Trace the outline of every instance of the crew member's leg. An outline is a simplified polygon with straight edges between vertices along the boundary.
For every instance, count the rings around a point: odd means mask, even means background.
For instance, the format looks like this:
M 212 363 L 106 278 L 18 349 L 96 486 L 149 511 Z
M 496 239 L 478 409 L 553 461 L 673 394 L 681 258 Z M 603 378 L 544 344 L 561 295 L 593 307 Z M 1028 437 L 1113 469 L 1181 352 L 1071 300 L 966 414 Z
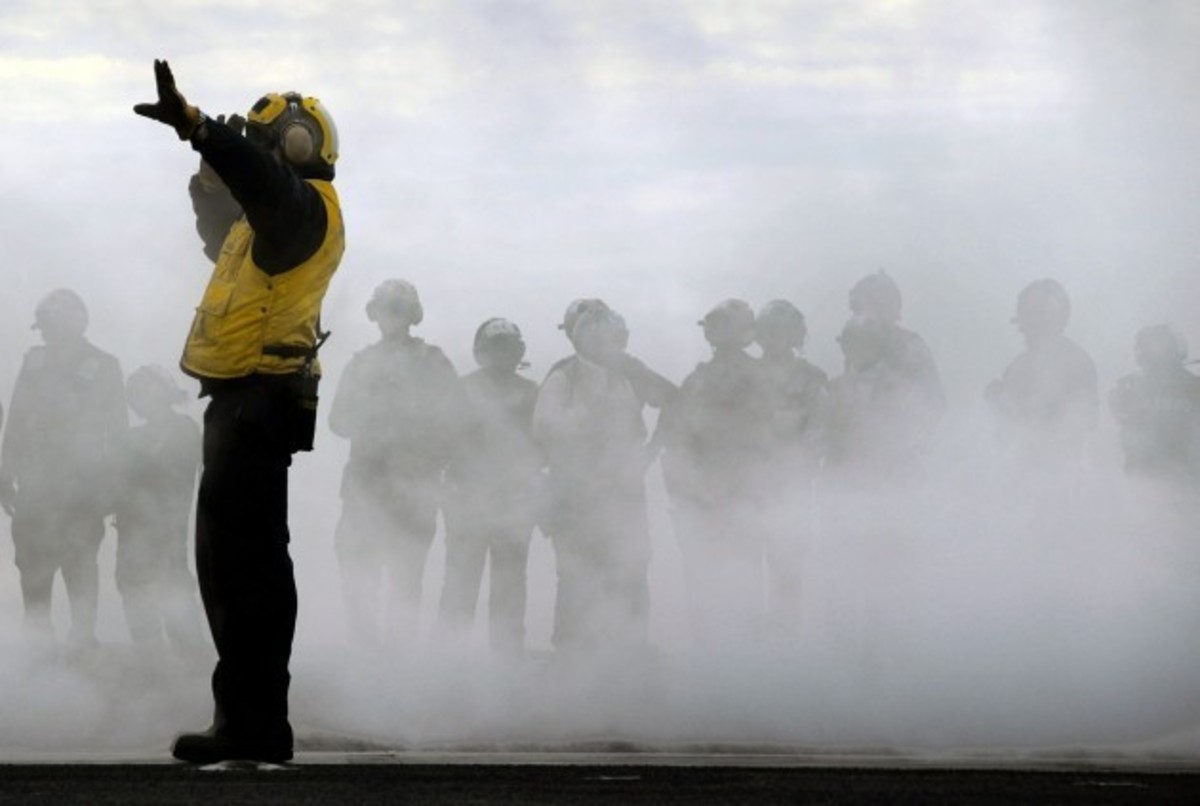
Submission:
M 51 615 L 53 580 L 59 565 L 48 543 L 51 537 L 50 518 L 28 512 L 29 506 L 19 506 L 11 527 L 14 546 L 14 559 L 19 572 L 24 611 L 23 628 L 25 639 L 36 649 L 48 651 L 54 648 L 56 641 Z
M 384 545 L 395 536 L 386 534 L 385 519 L 365 479 L 361 480 L 353 468 L 347 468 L 342 487 L 343 508 L 335 533 L 335 549 L 341 581 L 348 631 L 352 639 L 363 645 L 378 645 L 381 639 L 380 616 L 380 592 L 385 555 Z
M 403 646 L 415 643 L 419 637 L 419 616 L 422 598 L 422 584 L 428 555 L 436 534 L 438 506 L 437 499 L 438 483 L 435 479 L 397 477 L 390 481 L 391 496 L 387 507 L 389 523 L 386 567 L 391 587 L 388 603 L 385 642 Z
M 473 624 L 487 555 L 486 525 L 480 522 L 468 501 L 459 501 L 445 512 L 446 534 L 446 551 L 445 574 L 438 616 L 439 631 L 447 638 L 461 638 L 469 633 Z
M 189 570 L 186 557 L 187 533 L 186 519 L 165 526 L 165 539 L 162 553 L 157 559 L 152 590 L 161 612 L 161 624 L 171 648 L 178 657 L 187 658 L 198 657 L 204 646 L 201 630 L 202 621 L 196 596 L 197 588 L 196 581 Z
M 104 520 L 89 513 L 71 512 L 63 520 L 63 530 L 64 548 L 62 558 L 62 572 L 71 612 L 71 626 L 68 642 L 77 647 L 85 647 L 95 643 L 99 590 L 98 551 L 104 535 Z
M 288 400 L 284 391 L 254 380 L 243 386 L 215 394 L 205 414 L 204 463 L 197 505 L 196 552 L 201 594 L 219 660 L 212 678 L 215 703 L 214 729 L 209 736 L 183 736 L 176 742 L 175 755 L 191 762 L 239 757 L 275 761 L 291 758 L 292 734 L 288 718 L 289 661 L 296 617 L 297 602 L 287 527 L 287 471 L 290 459 L 285 430 Z
M 532 527 L 508 525 L 495 531 L 490 542 L 491 580 L 489 609 L 490 633 L 490 645 L 493 650 L 505 654 L 517 656 L 524 650 L 525 636 L 525 616 L 527 597 L 527 566 Z

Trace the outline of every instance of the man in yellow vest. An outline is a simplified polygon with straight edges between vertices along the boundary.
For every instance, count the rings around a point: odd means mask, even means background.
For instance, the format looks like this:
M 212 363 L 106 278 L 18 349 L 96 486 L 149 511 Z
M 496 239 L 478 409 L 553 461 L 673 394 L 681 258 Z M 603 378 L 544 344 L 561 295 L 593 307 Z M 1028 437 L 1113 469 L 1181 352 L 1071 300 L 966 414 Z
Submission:
M 320 305 L 345 247 L 339 200 L 332 185 L 338 140 L 332 119 L 316 99 L 293 93 L 264 95 L 249 112 L 243 137 L 239 118 L 210 120 L 178 92 L 167 62 L 155 61 L 158 101 L 134 106 L 135 113 L 169 125 L 202 156 L 201 169 L 190 185 L 198 228 L 215 267 L 192 324 L 181 362 L 184 371 L 201 381 L 201 394 L 211 399 L 205 413 L 203 465 L 197 503 L 196 560 L 201 593 L 219 659 L 213 675 L 214 723 L 208 731 L 178 736 L 172 749 L 176 759 L 203 764 L 235 759 L 278 763 L 291 759 L 293 739 L 288 713 L 289 662 L 297 609 L 287 521 L 287 473 L 293 451 L 311 449 L 315 415 Z

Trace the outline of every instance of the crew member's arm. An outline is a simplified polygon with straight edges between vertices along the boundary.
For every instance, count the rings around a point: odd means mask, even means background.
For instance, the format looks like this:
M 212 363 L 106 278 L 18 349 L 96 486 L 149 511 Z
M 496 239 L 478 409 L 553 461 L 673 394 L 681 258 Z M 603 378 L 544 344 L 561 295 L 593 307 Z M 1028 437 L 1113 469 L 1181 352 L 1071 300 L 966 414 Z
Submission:
M 1099 388 L 1098 373 L 1093 361 L 1083 350 L 1079 348 L 1072 369 L 1072 388 L 1063 413 L 1065 427 L 1074 432 L 1075 438 L 1081 442 L 1085 442 L 1098 423 L 1099 415 Z
M 615 368 L 629 381 L 635 393 L 644 404 L 656 408 L 661 409 L 668 405 L 678 391 L 675 384 L 651 369 L 638 359 L 624 352 L 620 358 Z
M 203 168 L 191 177 L 188 188 L 196 220 L 196 229 L 204 245 L 203 250 L 206 256 L 215 263 L 218 259 L 223 242 L 231 227 L 243 214 L 242 209 L 227 188 L 212 173 L 211 168 Z M 209 178 L 204 176 L 206 171 L 213 175 Z
M 352 357 L 345 367 L 336 389 L 329 417 L 329 427 L 334 434 L 345 439 L 357 439 L 363 432 L 362 424 L 365 418 L 365 414 L 360 391 L 364 384 L 363 358 L 360 352 Z
M 272 154 L 252 144 L 242 135 L 225 123 L 204 119 L 191 138 L 192 145 L 226 185 L 245 213 L 248 222 L 255 233 L 253 256 L 256 264 L 268 274 L 279 274 L 300 264 L 318 249 L 326 235 L 327 215 L 323 200 L 315 188 Z
M 317 250 L 324 239 L 328 222 L 324 203 L 317 190 L 275 155 L 250 143 L 232 127 L 218 120 L 209 120 L 178 91 L 168 62 L 156 59 L 155 66 L 157 102 L 134 105 L 134 113 L 172 127 L 181 140 L 188 140 L 220 178 L 243 209 L 255 235 L 253 257 L 259 268 L 271 275 L 282 273 L 300 264 Z
M 14 511 L 17 484 L 27 456 L 30 450 L 28 443 L 31 417 L 36 407 L 36 402 L 30 388 L 29 366 L 30 358 L 28 354 L 18 375 L 13 392 L 7 425 L 0 448 L 0 507 L 11 516 Z
M 466 393 L 456 369 L 440 348 L 430 345 L 425 356 L 428 370 L 426 377 L 435 404 L 432 412 L 431 425 L 436 434 L 435 442 L 441 455 L 439 464 L 443 468 L 452 460 L 456 449 L 459 430 L 469 418 L 469 407 Z
M 103 362 L 94 390 L 96 405 L 102 408 L 99 414 L 104 432 L 105 447 L 104 478 L 97 486 L 99 503 L 103 505 L 105 514 L 115 513 L 117 503 L 121 497 L 122 464 L 128 454 L 129 420 L 124 378 L 119 362 L 113 357 L 109 357 Z
M 1192 484 L 1193 491 L 1200 491 L 1200 384 L 1189 381 L 1192 386 L 1192 392 L 1187 396 L 1190 404 L 1187 409 L 1186 437 L 1185 435 L 1188 478 Z

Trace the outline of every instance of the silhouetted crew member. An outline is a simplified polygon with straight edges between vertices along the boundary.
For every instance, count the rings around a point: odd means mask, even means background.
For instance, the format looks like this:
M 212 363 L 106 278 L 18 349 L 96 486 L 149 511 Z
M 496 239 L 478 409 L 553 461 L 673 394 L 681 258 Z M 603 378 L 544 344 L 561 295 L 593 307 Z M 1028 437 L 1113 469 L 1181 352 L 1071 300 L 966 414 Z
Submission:
M 1110 407 L 1119 426 L 1126 471 L 1133 475 L 1180 484 L 1195 491 L 1200 491 L 1200 380 L 1185 368 L 1188 350 L 1186 341 L 1173 327 L 1164 324 L 1142 328 L 1136 335 L 1134 351 L 1139 371 L 1121 378 L 1109 396 Z
M 446 472 L 447 492 L 444 513 L 446 528 L 446 568 L 440 608 L 441 629 L 470 630 L 474 617 L 486 560 L 490 564 L 489 628 L 491 648 L 508 656 L 520 655 L 525 644 L 526 568 L 530 543 L 537 515 L 536 508 L 541 457 L 531 431 L 538 384 L 518 374 L 526 349 L 519 327 L 506 319 L 494 318 L 482 323 L 475 333 L 473 353 L 480 368 L 461 379 L 465 400 L 462 423 L 457 429 L 454 456 Z
M 904 364 L 894 361 L 895 333 L 889 322 L 857 314 L 848 321 L 838 339 L 845 359 L 845 371 L 828 383 L 828 397 L 820 425 L 824 460 L 822 478 L 832 485 L 894 485 L 913 480 L 931 444 L 935 427 L 943 412 L 941 399 L 930 394 L 925 377 L 911 373 Z
M 1005 442 L 1019 459 L 1031 464 L 1049 467 L 1081 459 L 1088 436 L 1096 424 L 1098 409 L 1098 382 L 1096 368 L 1090 356 L 1076 343 L 1063 334 L 1070 317 L 1070 301 L 1063 287 L 1054 279 L 1042 279 L 1028 285 L 1019 293 L 1014 321 L 1026 341 L 1026 349 L 1011 362 L 1000 379 L 989 384 L 985 393 L 986 400 L 999 417 Z
M 67 645 L 75 652 L 94 645 L 99 585 L 97 554 L 105 533 L 105 517 L 114 511 L 114 471 L 128 429 L 122 375 L 117 359 L 91 344 L 84 335 L 88 322 L 88 311 L 76 292 L 62 288 L 47 295 L 36 307 L 34 328 L 39 330 L 45 345 L 31 348 L 25 356 L 15 384 L 0 456 L 0 501 L 11 516 L 14 557 L 20 576 L 26 638 L 46 650 L 56 642 L 50 612 L 55 573 L 62 575 L 70 606 L 71 624 Z
M 675 384 L 650 368 L 622 347 L 619 353 L 615 352 L 609 357 L 608 369 L 624 377 L 642 406 L 661 410 L 674 398 L 678 390 Z M 573 335 L 575 324 L 583 314 L 593 311 L 612 311 L 605 301 L 598 298 L 577 298 L 568 304 L 558 329 L 562 330 L 574 349 L 573 353 L 555 362 L 546 374 L 546 378 L 574 362 L 578 355 L 578 345 Z M 553 530 L 553 494 L 540 496 L 539 513 L 539 527 L 548 538 Z M 661 450 L 661 443 L 656 439 L 651 439 L 646 447 L 645 464 L 649 467 Z M 616 313 L 623 327 L 624 320 Z M 627 343 L 627 327 L 625 339 Z
M 903 375 L 907 388 L 926 397 L 928 411 L 943 413 L 946 406 L 945 397 L 936 363 L 928 346 L 920 335 L 900 325 L 902 306 L 902 296 L 899 288 L 889 275 L 882 271 L 863 277 L 849 292 L 849 308 L 852 314 L 874 320 L 882 324 L 880 333 L 885 345 L 883 358 L 890 367 Z
M 181 657 L 193 657 L 201 645 L 201 619 L 195 581 L 187 564 L 188 526 L 201 458 L 201 431 L 191 417 L 176 410 L 187 395 L 161 366 L 146 365 L 132 372 L 125 385 L 129 408 L 143 421 L 131 428 L 122 464 L 121 486 L 117 504 L 116 582 L 131 637 L 141 648 L 158 652 L 168 647 Z
M 785 300 L 771 300 L 760 309 L 754 321 L 755 340 L 762 350 L 760 362 L 765 377 L 769 427 L 767 460 L 760 477 L 763 500 L 762 520 L 766 527 L 769 612 L 778 627 L 785 627 L 795 620 L 799 606 L 802 552 L 811 530 L 814 509 L 813 484 L 819 470 L 822 450 L 820 423 L 826 401 L 828 379 L 825 372 L 800 356 L 808 333 L 804 316 L 793 304 Z
M 643 362 L 626 351 L 622 351 L 619 356 L 614 356 L 612 369 L 621 373 L 630 383 L 634 392 L 645 406 L 660 409 L 670 402 L 678 390 L 675 384 L 651 369 Z M 611 310 L 603 300 L 596 298 L 578 298 L 569 304 L 564 314 L 563 322 L 558 325 L 575 347 L 574 341 L 571 335 L 575 324 L 581 315 L 593 310 Z M 553 364 L 547 373 L 547 377 L 575 357 L 574 354 L 563 358 Z
M 203 467 L 197 502 L 196 561 L 202 598 L 219 659 L 213 675 L 214 721 L 210 731 L 179 736 L 172 750 L 178 759 L 199 763 L 239 758 L 276 762 L 291 759 L 293 739 L 288 716 L 289 663 L 297 611 L 297 596 L 288 544 L 288 469 L 293 451 L 311 449 L 315 421 L 318 337 L 321 302 L 345 248 L 339 199 L 332 183 L 338 146 L 335 126 L 319 100 L 294 93 L 264 95 L 249 111 L 245 138 L 236 127 L 206 117 L 180 95 L 166 61 L 155 62 L 158 101 L 135 106 L 136 113 L 169 125 L 202 156 L 202 170 L 190 185 L 200 235 L 209 237 L 204 252 L 217 261 L 193 321 L 180 366 L 201 383 L 201 393 L 211 398 L 204 416 Z
M 442 351 L 409 333 L 424 317 L 417 290 L 407 281 L 392 278 L 378 285 L 366 307 L 367 317 L 379 327 L 381 339 L 353 355 L 339 381 L 329 421 L 333 433 L 350 440 L 350 455 L 341 482 L 342 514 L 334 537 L 351 633 L 360 642 L 373 645 L 383 640 L 415 641 L 424 567 L 435 533 L 443 471 L 450 460 L 461 397 L 456 371 Z M 379 589 L 386 575 L 391 584 L 385 619 L 379 618 Z
M 611 646 L 638 648 L 647 641 L 649 541 L 644 479 L 648 458 L 642 401 L 621 369 L 625 365 L 628 331 L 622 318 L 605 306 L 594 306 L 580 313 L 568 334 L 577 354 L 555 365 L 540 387 L 534 414 L 534 434 L 546 455 L 549 506 L 541 524 L 554 545 L 558 579 L 553 641 L 559 650 L 596 649 Z
M 746 351 L 754 338 L 754 312 L 745 301 L 729 298 L 711 309 L 699 323 L 712 350 L 712 360 L 700 363 L 681 384 L 679 394 L 665 412 L 658 433 L 664 447 L 663 466 L 682 558 L 693 636 L 703 645 L 719 647 L 725 640 L 761 628 L 766 586 L 763 576 L 764 538 L 760 516 L 763 502 L 760 485 L 770 434 L 769 391 L 761 363 Z

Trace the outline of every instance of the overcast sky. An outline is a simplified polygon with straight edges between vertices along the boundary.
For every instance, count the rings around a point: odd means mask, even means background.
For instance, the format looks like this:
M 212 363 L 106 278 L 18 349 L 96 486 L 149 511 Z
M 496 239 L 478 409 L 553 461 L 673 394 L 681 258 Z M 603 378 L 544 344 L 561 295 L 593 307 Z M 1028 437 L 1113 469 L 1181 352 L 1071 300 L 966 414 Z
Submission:
M 14 0 L 0 19 L 0 88 L 4 92 L 2 232 L 8 253 L 0 385 L 11 384 L 36 300 L 59 284 L 78 288 L 92 308 L 94 341 L 120 353 L 127 369 L 150 360 L 173 365 L 206 272 L 184 187 L 197 158 L 166 129 L 132 115 L 130 106 L 154 98 L 152 59 L 169 58 L 183 94 L 210 114 L 245 110 L 263 91 L 295 89 L 323 99 L 342 134 L 338 179 L 348 226 L 348 254 L 329 295 L 330 366 L 374 336 L 361 310 L 373 286 L 388 275 L 411 278 L 426 298 L 426 334 L 467 371 L 470 335 L 482 319 L 505 314 L 526 330 L 537 375 L 566 347 L 553 327 L 572 296 L 603 295 L 631 321 L 634 349 L 678 378 L 706 354 L 695 320 L 722 297 L 743 296 L 756 307 L 775 295 L 793 299 L 811 318 L 810 355 L 832 371 L 840 363 L 833 337 L 845 319 L 845 291 L 860 275 L 885 267 L 905 290 L 905 320 L 930 340 L 953 395 L 968 404 L 1020 346 L 1008 320 L 1018 288 L 1039 276 L 1058 276 L 1075 299 L 1077 337 L 1096 354 L 1107 384 L 1129 369 L 1132 332 L 1145 323 L 1172 319 L 1193 336 L 1200 211 L 1198 7 L 1187 0 L 1140 2 L 622 2 L 104 2 L 63 5 Z

